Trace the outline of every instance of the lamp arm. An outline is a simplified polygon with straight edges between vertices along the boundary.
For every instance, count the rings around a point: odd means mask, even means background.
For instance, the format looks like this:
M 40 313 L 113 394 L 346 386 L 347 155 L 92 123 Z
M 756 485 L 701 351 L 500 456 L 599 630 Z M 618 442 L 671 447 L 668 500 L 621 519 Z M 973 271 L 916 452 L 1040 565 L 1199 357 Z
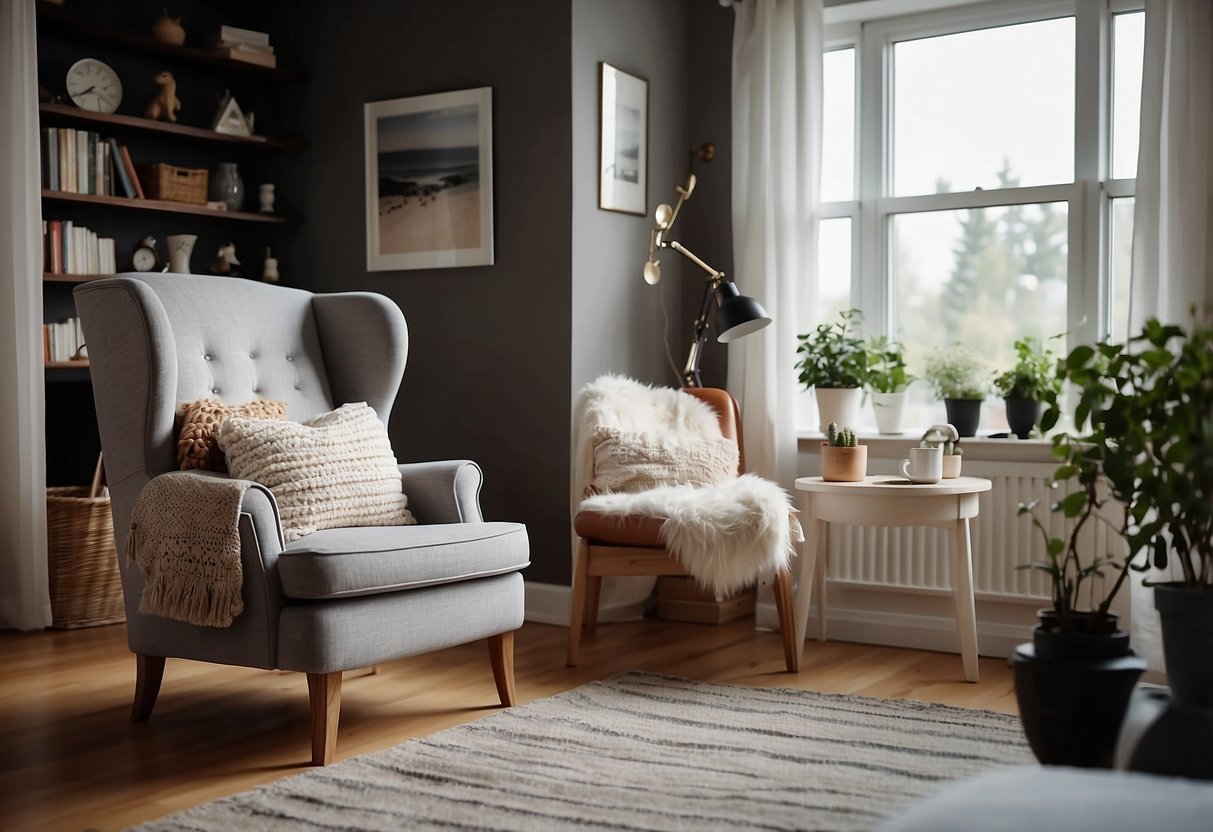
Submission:
M 684 246 L 679 241 L 665 241 L 663 240 L 658 243 L 663 247 L 668 247 L 678 252 L 709 274 L 714 281 L 719 281 L 723 279 L 726 274 L 713 268 Z
M 712 278 L 707 282 L 699 316 L 695 321 L 692 341 L 682 376 L 684 387 L 702 387 L 700 372 L 703 350 L 707 340 L 708 320 L 711 310 L 714 293 L 720 284 L 721 275 L 708 268 L 700 260 L 679 247 L 681 252 L 691 257 L 712 274 Z

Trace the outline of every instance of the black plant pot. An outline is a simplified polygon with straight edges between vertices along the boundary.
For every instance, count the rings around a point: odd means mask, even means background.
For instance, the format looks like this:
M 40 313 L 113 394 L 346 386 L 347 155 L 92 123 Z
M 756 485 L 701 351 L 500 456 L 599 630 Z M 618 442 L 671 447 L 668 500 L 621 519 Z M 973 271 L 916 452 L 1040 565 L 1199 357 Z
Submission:
M 1146 662 L 1131 653 L 1127 632 L 1116 630 L 1110 634 L 1093 634 L 1085 632 L 1060 632 L 1036 628 L 1033 642 L 1018 645 L 1010 660 L 1014 672 L 1016 695 L 1025 734 L 1036 758 L 1045 765 L 1110 768 L 1124 714 L 1137 679 L 1146 668 Z
M 944 400 L 948 422 L 955 427 L 960 437 L 972 437 L 976 435 L 980 419 L 980 413 L 983 401 L 979 399 L 957 399 L 945 398 Z
M 1041 415 L 1042 403 L 1033 399 L 1015 398 L 1005 398 L 1006 417 L 1010 431 L 1021 439 L 1027 439 L 1033 427 L 1037 425 Z
M 1160 617 L 1167 675 L 1174 704 L 1183 707 L 1213 709 L 1213 591 L 1206 589 L 1188 589 L 1182 584 L 1162 584 L 1155 586 L 1155 605 Z

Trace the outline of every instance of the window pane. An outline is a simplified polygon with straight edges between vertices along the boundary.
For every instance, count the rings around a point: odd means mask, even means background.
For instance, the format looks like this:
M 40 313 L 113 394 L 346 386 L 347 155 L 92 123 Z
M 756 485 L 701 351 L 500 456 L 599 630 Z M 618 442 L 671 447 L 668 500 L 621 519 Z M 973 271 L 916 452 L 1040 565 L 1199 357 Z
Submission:
M 821 201 L 850 200 L 854 198 L 855 114 L 855 48 L 846 48 L 825 53 L 823 60 L 823 137 L 821 187 Z
M 1112 178 L 1133 178 L 1136 174 L 1138 148 L 1140 105 L 1144 48 L 1144 11 L 1114 15 L 1112 102 Z
M 1110 335 L 1113 341 L 1123 344 L 1128 334 L 1133 225 L 1134 221 L 1134 197 L 1111 200 L 1111 230 L 1109 268 Z
M 805 331 L 818 323 L 835 320 L 839 312 L 850 308 L 854 305 L 851 298 L 851 279 L 852 273 L 851 218 L 846 217 L 820 220 L 819 226 L 817 303 L 814 312 L 814 320 L 806 324 Z
M 1063 183 L 1073 181 L 1075 33 L 1073 17 L 1043 21 L 902 42 L 893 47 L 893 193 L 897 196 L 989 188 Z
M 1067 313 L 1067 204 L 1060 202 L 1029 205 L 897 215 L 892 222 L 894 285 L 898 330 L 905 345 L 911 373 L 921 375 L 926 355 L 935 348 L 961 342 L 977 350 L 989 364 L 989 378 L 1014 364 L 1013 340 L 1027 335 L 1045 339 L 1070 329 Z M 921 380 L 912 386 L 905 423 L 924 426 L 944 420 L 944 404 L 934 400 L 930 386 Z M 991 394 L 983 411 L 980 434 L 1007 429 L 1002 401 Z M 1054 352 L 1064 353 L 1064 343 L 1053 341 Z

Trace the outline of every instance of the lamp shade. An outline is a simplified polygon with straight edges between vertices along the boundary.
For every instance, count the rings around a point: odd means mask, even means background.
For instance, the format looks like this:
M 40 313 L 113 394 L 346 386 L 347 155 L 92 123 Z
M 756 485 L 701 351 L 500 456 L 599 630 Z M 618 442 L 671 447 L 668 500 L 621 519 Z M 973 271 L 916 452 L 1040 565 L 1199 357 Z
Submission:
M 715 317 L 715 324 L 718 342 L 727 343 L 762 329 L 773 321 L 763 307 L 757 300 L 741 294 L 733 282 L 724 282 L 716 291 L 717 300 L 719 305 Z

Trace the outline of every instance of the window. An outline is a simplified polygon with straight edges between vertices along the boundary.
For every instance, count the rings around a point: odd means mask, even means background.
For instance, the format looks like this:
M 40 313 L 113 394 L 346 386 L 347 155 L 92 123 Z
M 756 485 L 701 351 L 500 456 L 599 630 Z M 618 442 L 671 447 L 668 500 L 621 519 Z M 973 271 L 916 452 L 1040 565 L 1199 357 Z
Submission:
M 912 372 L 931 349 L 962 341 L 980 350 L 989 360 L 991 376 L 1012 364 L 1016 337 L 1064 335 L 1052 344 L 1057 353 L 1104 336 L 1123 337 L 1127 325 L 1128 282 L 1145 14 L 1118 0 L 1086 3 L 1000 2 L 865 23 L 860 28 L 830 30 L 824 65 L 822 215 L 815 301 L 801 332 L 853 305 L 864 310 L 868 334 L 890 334 L 904 342 Z M 913 385 L 905 424 L 926 426 L 943 415 L 925 382 Z M 982 433 L 1005 429 L 1002 403 L 991 396 L 983 413 Z M 798 421 L 805 431 L 816 427 L 815 413 L 802 406 Z

